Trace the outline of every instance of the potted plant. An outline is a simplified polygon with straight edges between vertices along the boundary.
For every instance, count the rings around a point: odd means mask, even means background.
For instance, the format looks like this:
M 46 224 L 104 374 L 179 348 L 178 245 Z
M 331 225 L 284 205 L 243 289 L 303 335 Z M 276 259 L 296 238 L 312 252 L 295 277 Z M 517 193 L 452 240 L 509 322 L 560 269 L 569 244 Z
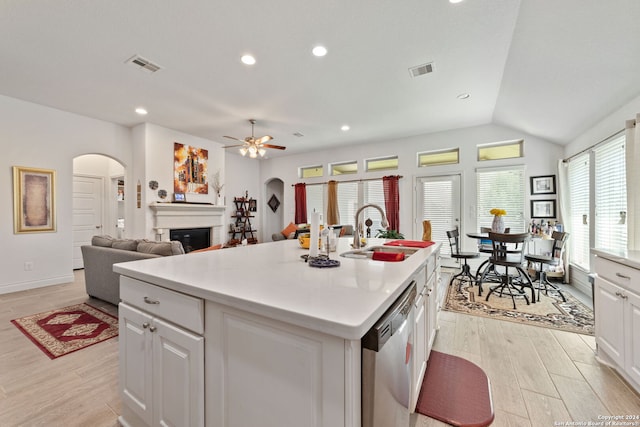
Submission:
M 376 238 L 397 239 L 404 239 L 404 235 L 395 230 L 385 230 L 379 229 L 376 235 Z

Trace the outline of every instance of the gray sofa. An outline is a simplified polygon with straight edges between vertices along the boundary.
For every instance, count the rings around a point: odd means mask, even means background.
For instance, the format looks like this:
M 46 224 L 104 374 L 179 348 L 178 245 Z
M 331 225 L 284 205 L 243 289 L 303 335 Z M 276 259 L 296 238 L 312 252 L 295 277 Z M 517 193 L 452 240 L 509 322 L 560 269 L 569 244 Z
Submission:
M 120 301 L 119 294 L 119 274 L 113 272 L 113 264 L 123 262 L 183 254 L 185 253 L 181 243 L 177 241 L 165 242 L 156 242 L 145 240 L 123 239 L 115 239 L 109 236 L 93 236 L 91 245 L 86 245 L 81 247 L 84 265 L 85 285 L 87 294 L 91 296 L 117 305 Z

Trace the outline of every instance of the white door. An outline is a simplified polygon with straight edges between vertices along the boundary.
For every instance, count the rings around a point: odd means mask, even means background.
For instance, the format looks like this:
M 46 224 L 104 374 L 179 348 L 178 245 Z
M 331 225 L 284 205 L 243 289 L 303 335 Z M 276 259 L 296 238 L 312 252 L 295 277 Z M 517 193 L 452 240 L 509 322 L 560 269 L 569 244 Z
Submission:
M 442 243 L 441 251 L 442 255 L 450 255 L 450 249 L 446 232 L 457 227 L 461 228 L 461 175 L 450 175 L 422 177 L 417 179 L 416 192 L 416 220 L 414 237 L 419 241 L 422 237 L 422 221 L 427 220 L 431 221 L 433 241 Z
M 102 234 L 102 222 L 103 190 L 104 186 L 103 179 L 99 177 L 93 177 L 87 176 L 73 175 L 73 217 L 72 222 L 73 244 L 73 268 L 78 269 L 83 268 L 83 261 L 80 247 L 83 245 L 90 245 L 92 236 L 98 234 Z

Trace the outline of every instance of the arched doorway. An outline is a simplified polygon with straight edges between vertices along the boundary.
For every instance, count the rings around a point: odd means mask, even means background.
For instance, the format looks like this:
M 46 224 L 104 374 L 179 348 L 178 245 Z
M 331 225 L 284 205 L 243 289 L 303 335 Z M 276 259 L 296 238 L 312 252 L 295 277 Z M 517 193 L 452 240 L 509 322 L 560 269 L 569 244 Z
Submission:
M 108 234 L 114 237 L 122 238 L 124 233 L 125 215 L 125 204 L 124 189 L 125 169 L 123 165 L 117 161 L 104 155 L 94 154 L 80 155 L 73 159 L 72 221 L 73 245 L 73 269 L 84 268 L 80 246 L 90 244 L 92 236 L 102 234 Z
M 272 178 L 265 183 L 265 195 L 267 203 L 274 197 L 279 203 L 271 203 L 265 210 L 265 218 L 263 223 L 265 231 L 263 235 L 265 241 L 270 241 L 273 233 L 280 232 L 284 227 L 284 210 L 282 205 L 284 197 L 284 182 L 278 178 Z M 272 208 L 276 206 L 276 210 Z

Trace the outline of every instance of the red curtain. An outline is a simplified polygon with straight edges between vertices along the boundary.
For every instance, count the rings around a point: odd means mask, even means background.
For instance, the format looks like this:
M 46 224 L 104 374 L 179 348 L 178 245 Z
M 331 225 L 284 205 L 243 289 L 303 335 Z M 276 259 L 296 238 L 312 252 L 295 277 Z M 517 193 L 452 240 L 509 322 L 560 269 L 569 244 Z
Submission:
M 295 218 L 294 222 L 297 224 L 307 224 L 307 214 L 306 191 L 306 184 L 302 183 L 298 183 L 294 185 L 295 197 Z
M 382 178 L 385 202 L 385 209 L 388 223 L 389 223 L 388 229 L 391 230 L 399 231 L 399 186 L 398 184 L 400 176 L 386 176 Z

